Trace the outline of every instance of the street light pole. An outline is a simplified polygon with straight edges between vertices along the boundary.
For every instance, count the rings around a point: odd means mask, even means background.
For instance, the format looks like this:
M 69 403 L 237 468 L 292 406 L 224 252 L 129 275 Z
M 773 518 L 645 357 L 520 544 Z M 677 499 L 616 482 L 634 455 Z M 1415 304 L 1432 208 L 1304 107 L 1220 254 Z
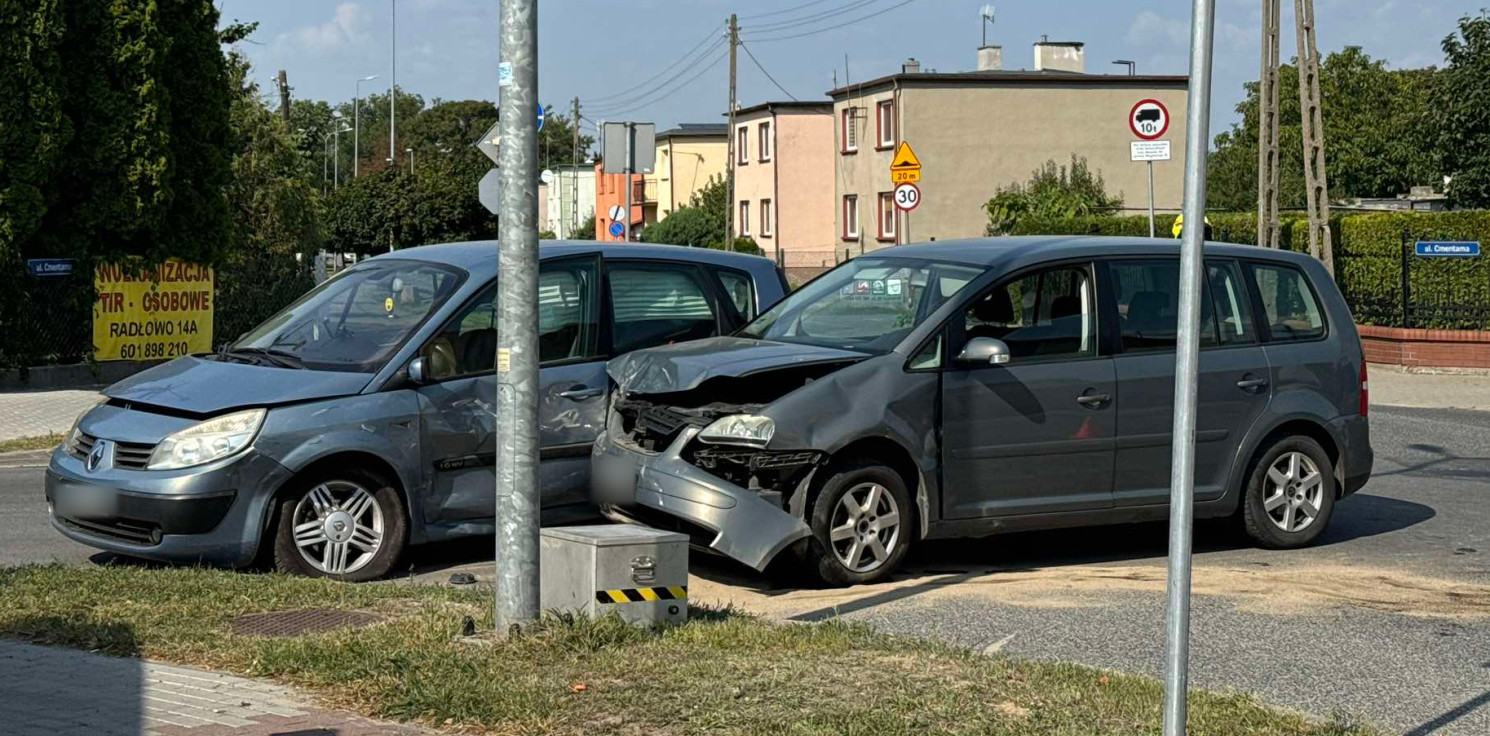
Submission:
M 333 111 L 332 116 L 333 120 L 334 150 L 335 153 L 333 162 L 334 182 L 333 189 L 339 189 L 339 162 L 340 158 L 339 135 L 343 130 L 344 126 L 342 114 L 338 111 Z
M 415 158 L 414 149 L 410 148 L 407 148 L 403 150 L 409 155 L 410 169 L 410 173 L 412 176 L 415 172 Z
M 354 87 L 354 141 L 353 174 L 355 179 L 359 174 L 360 148 L 360 83 L 377 79 L 377 75 L 370 75 L 356 80 Z
M 330 164 L 331 155 L 330 146 L 333 133 L 329 131 L 323 135 L 323 197 L 326 196 L 330 179 Z
M 538 620 L 539 610 L 538 385 L 538 246 L 536 184 L 537 178 L 537 121 L 531 111 L 537 107 L 538 0 L 502 0 L 500 8 L 500 105 L 513 114 L 500 115 L 500 173 L 502 185 L 499 210 L 498 297 L 496 431 L 496 578 L 495 623 L 499 636 Z
M 1123 59 L 1111 61 L 1112 65 L 1123 65 L 1127 67 L 1128 71 L 1128 76 L 1136 76 L 1136 61 Z
M 391 166 L 395 161 L 396 129 L 396 0 L 390 0 L 391 25 L 390 36 L 390 57 L 391 61 L 390 94 L 390 131 L 389 154 L 388 159 Z

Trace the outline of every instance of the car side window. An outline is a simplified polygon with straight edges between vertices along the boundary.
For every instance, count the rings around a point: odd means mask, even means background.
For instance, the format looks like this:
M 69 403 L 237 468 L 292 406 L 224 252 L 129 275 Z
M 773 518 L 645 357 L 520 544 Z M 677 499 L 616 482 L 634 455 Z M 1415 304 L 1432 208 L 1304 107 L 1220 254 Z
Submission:
M 1177 343 L 1179 288 L 1179 260 L 1175 258 L 1113 261 L 1109 268 L 1117 307 L 1119 328 L 1125 353 L 1174 351 Z M 1214 312 L 1207 294 L 1202 294 L 1200 347 L 1211 347 L 1218 344 Z
M 1078 266 L 1063 266 L 1029 274 L 1000 285 L 974 301 L 965 311 L 962 318 L 965 338 L 989 337 L 1001 340 L 1007 345 L 1013 360 L 1082 358 L 1094 356 L 1096 351 L 1094 294 L 1088 269 Z
M 743 273 L 729 270 L 717 269 L 716 273 L 724 290 L 742 321 L 741 324 L 753 320 L 757 313 L 754 284 L 749 276 Z
M 699 270 L 692 266 L 656 264 L 612 264 L 606 267 L 612 313 L 612 333 L 613 353 L 617 355 L 642 348 L 717 335 L 717 317 Z
M 550 363 L 595 355 L 598 330 L 595 263 L 587 260 L 545 263 L 540 268 L 538 290 L 540 363 Z M 426 374 L 433 380 L 444 380 L 494 371 L 497 345 L 497 285 L 492 283 L 458 313 L 425 347 L 422 353 L 427 362 Z
M 1322 311 L 1304 272 L 1290 266 L 1251 262 L 1250 267 L 1260 295 L 1272 342 L 1303 341 L 1325 336 L 1326 328 Z
M 1234 263 L 1227 261 L 1207 261 L 1208 286 L 1215 313 L 1220 345 L 1239 345 L 1252 344 L 1257 341 L 1250 310 L 1250 303 L 1245 285 L 1241 279 Z

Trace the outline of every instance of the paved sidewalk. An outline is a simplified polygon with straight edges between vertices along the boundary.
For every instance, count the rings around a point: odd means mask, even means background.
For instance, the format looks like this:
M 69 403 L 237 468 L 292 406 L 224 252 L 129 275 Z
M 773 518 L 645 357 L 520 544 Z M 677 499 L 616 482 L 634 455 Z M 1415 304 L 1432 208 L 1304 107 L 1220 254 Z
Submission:
M 99 400 L 99 392 L 91 390 L 68 390 L 0 392 L 0 441 L 26 437 L 65 433 L 79 415 Z
M 315 708 L 289 690 L 274 685 L 210 671 L 0 640 L 0 725 L 0 731 L 13 736 L 50 736 L 54 734 L 85 734 L 101 736 L 269 736 L 291 734 L 298 736 L 415 736 L 426 733 L 419 728 L 376 722 L 348 714 Z
M 1372 364 L 1369 368 L 1369 379 L 1371 398 L 1374 404 L 1421 408 L 1464 409 L 1490 411 L 1490 375 L 1466 373 L 1430 374 L 1409 372 L 1397 367 Z

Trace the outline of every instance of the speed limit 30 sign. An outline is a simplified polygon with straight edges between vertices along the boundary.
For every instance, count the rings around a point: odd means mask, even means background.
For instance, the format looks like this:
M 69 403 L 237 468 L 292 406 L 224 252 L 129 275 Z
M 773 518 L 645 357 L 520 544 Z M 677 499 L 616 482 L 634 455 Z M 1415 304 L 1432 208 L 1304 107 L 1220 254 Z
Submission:
M 1130 128 L 1136 137 L 1145 140 L 1156 140 L 1160 138 L 1166 133 L 1170 123 L 1169 110 L 1160 102 L 1153 99 L 1145 99 L 1140 101 L 1131 109 L 1129 119 Z
M 915 183 L 901 183 L 895 189 L 893 195 L 894 203 L 896 208 L 906 212 L 914 210 L 920 204 L 921 194 L 919 189 Z

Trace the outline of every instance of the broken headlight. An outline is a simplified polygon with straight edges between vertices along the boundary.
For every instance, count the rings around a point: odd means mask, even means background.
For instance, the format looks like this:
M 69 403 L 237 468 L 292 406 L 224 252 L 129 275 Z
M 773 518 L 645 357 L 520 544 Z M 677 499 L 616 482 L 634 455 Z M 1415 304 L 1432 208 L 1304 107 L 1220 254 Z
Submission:
M 733 444 L 759 448 L 767 446 L 774 433 L 775 426 L 773 420 L 763 416 L 742 414 L 729 416 L 718 419 L 702 430 L 698 436 L 701 441 L 716 444 Z

